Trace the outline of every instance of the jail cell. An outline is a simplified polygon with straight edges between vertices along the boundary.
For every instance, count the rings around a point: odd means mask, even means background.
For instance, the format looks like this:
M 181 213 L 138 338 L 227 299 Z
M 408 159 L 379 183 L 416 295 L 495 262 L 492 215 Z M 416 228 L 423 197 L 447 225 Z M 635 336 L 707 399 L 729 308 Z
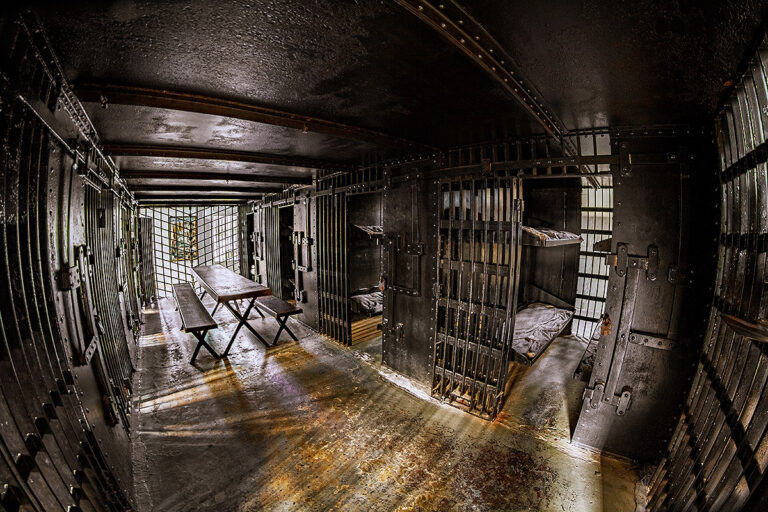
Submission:
M 440 179 L 438 196 L 439 250 L 436 296 L 436 313 L 432 391 L 433 396 L 447 399 L 474 414 L 494 418 L 502 406 L 517 301 L 520 257 L 519 241 L 521 234 L 520 211 L 521 181 L 514 177 L 484 178 Z
M 156 289 L 159 297 L 172 297 L 172 284 L 182 282 L 192 282 L 191 269 L 198 265 L 220 264 L 236 272 L 240 272 L 240 247 L 238 229 L 238 207 L 229 205 L 214 205 L 210 206 L 157 207 L 149 206 L 140 208 L 140 216 L 152 219 L 153 233 L 153 257 L 156 276 Z

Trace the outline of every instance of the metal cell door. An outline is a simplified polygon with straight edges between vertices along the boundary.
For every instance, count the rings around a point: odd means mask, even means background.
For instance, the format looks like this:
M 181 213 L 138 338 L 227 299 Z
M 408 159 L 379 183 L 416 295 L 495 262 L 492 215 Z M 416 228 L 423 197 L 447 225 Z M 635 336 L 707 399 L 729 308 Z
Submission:
M 321 333 L 329 336 L 346 345 L 351 344 L 351 330 L 349 296 L 349 269 L 347 235 L 348 230 L 346 193 L 333 193 L 317 197 L 316 201 L 318 225 L 318 246 L 317 250 L 318 268 L 319 325 Z
M 459 177 L 439 180 L 438 209 L 439 250 L 438 254 L 434 352 L 432 376 L 432 394 L 481 417 L 493 419 L 501 408 L 510 355 L 518 293 L 522 204 L 521 179 L 514 177 Z

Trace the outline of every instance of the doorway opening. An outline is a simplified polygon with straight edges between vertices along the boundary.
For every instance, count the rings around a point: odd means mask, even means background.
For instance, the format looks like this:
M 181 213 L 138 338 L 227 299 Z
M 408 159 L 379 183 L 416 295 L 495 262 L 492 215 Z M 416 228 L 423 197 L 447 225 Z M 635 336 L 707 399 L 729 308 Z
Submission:
M 381 287 L 382 265 L 382 240 L 383 236 L 382 219 L 382 192 L 370 192 L 348 196 L 347 208 L 348 214 L 348 236 L 350 269 L 349 302 L 351 325 L 351 344 L 354 349 L 369 355 L 380 363 L 382 352 L 382 340 L 380 328 L 383 310 L 383 293 Z
M 279 218 L 279 241 L 280 263 L 280 295 L 283 300 L 290 300 L 294 298 L 295 282 L 295 278 L 294 247 L 292 238 L 293 234 L 294 218 L 294 209 L 292 205 L 280 207 L 278 210 Z

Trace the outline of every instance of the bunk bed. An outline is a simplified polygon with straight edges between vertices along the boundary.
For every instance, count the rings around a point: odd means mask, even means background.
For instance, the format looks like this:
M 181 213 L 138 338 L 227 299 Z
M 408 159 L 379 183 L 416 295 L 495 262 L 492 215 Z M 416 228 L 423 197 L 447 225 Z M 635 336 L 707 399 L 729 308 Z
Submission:
M 572 321 L 575 310 L 573 305 L 551 294 L 532 283 L 526 282 L 524 285 L 523 296 L 527 299 L 522 307 L 516 312 L 513 340 L 511 346 L 515 361 L 527 365 L 533 365 L 555 339 L 566 331 Z M 571 232 L 541 227 L 522 226 L 522 245 L 543 249 L 581 244 L 582 240 L 581 236 Z

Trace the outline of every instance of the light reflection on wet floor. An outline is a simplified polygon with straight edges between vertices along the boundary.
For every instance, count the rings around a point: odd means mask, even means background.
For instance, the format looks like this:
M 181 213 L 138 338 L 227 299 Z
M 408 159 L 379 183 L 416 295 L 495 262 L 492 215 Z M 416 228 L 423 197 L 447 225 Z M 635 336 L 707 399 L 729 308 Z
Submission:
M 552 371 L 576 349 L 558 339 L 540 361 L 541 376 L 536 368 L 517 371 L 515 386 L 500 418 L 492 424 L 431 399 L 421 399 L 397 386 L 411 385 L 416 392 L 424 388 L 384 369 L 371 357 L 340 346 L 294 323 L 298 343 L 284 336 L 278 347 L 266 349 L 247 331 L 240 333 L 228 359 L 217 361 L 202 351 L 195 367 L 188 363 L 196 341 L 178 330 L 178 316 L 169 301 L 163 300 L 148 336 L 142 338 L 137 387 L 137 488 L 146 489 L 138 498 L 145 510 L 170 511 L 203 510 L 556 510 L 575 511 L 634 510 L 634 474 L 628 464 L 573 447 L 568 443 L 569 411 L 579 384 L 567 382 L 571 375 Z M 218 349 L 226 344 L 235 322 L 227 313 L 216 313 L 221 327 L 212 333 L 212 344 Z M 271 319 L 253 319 L 252 324 L 267 337 L 276 333 L 277 323 Z

